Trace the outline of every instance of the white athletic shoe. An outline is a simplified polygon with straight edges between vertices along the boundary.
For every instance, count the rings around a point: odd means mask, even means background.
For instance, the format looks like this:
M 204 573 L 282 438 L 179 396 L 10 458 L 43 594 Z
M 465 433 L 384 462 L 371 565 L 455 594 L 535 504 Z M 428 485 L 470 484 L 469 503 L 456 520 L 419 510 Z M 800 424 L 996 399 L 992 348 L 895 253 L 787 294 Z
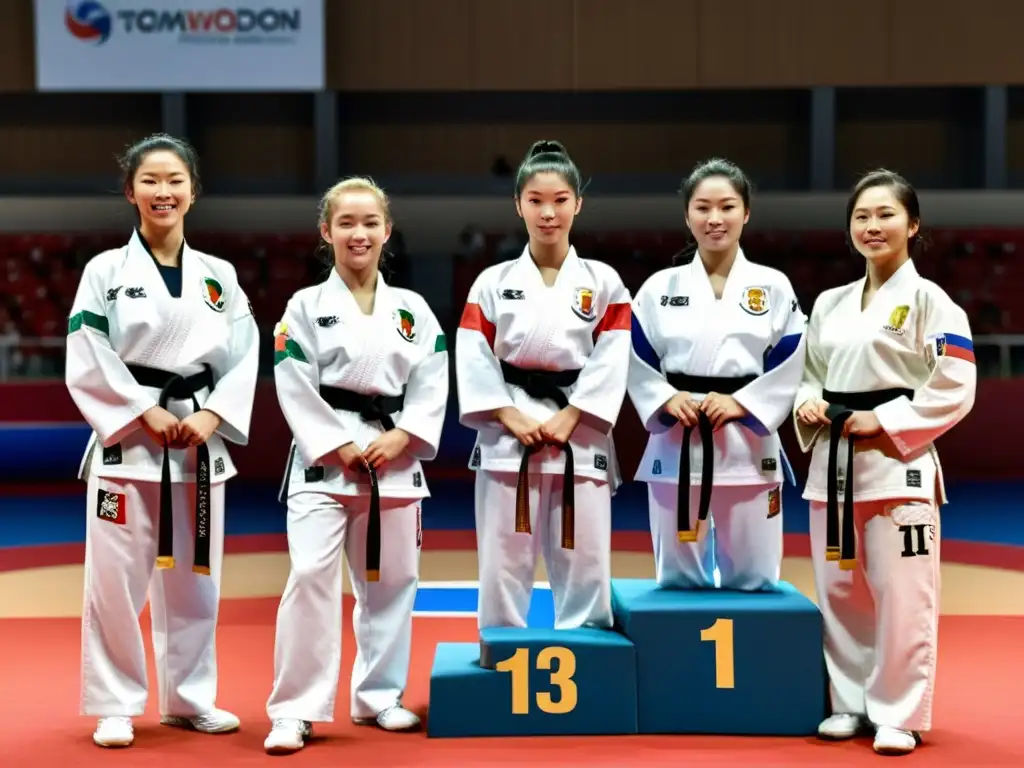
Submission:
M 130 717 L 115 716 L 100 718 L 93 736 L 94 743 L 103 747 L 124 747 L 129 746 L 133 743 L 134 737 L 133 721 Z
M 415 714 L 401 706 L 396 704 L 380 712 L 376 717 L 364 718 L 353 718 L 353 722 L 358 725 L 376 725 L 385 730 L 392 731 L 405 731 L 415 729 L 420 723 L 420 718 Z
M 180 716 L 164 715 L 161 719 L 161 724 L 176 727 L 191 729 L 205 733 L 218 734 L 231 732 L 237 730 L 240 726 L 240 719 L 232 713 L 218 709 L 214 709 L 204 714 L 191 716 Z
M 843 740 L 853 738 L 864 730 L 865 722 L 863 716 L 847 713 L 837 713 L 824 720 L 818 727 L 818 736 L 824 739 L 835 740 Z
M 914 750 L 918 742 L 918 737 L 916 733 L 898 729 L 888 726 L 878 726 L 873 745 L 874 750 L 880 754 L 897 755 L 907 754 Z
M 265 750 L 270 754 L 288 754 L 302 749 L 305 745 L 305 739 L 312 735 L 312 726 L 310 722 L 292 718 L 273 720 L 272 729 L 264 743 Z

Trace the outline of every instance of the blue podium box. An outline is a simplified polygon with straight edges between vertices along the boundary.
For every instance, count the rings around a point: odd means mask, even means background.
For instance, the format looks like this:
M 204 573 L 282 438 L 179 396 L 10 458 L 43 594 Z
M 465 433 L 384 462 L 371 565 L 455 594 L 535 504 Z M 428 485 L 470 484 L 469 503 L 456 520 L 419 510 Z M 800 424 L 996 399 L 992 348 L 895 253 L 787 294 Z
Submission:
M 636 653 L 632 643 L 616 631 L 595 629 L 557 630 L 549 628 L 503 628 L 482 630 L 480 643 L 438 643 L 431 675 L 427 734 L 432 737 L 637 734 L 637 702 Z
M 638 733 L 811 736 L 828 713 L 827 680 L 823 652 L 823 626 L 820 612 L 813 602 L 785 581 L 774 590 L 750 593 L 722 590 L 675 590 L 658 588 L 654 580 L 613 579 L 613 605 L 617 628 L 637 647 Z

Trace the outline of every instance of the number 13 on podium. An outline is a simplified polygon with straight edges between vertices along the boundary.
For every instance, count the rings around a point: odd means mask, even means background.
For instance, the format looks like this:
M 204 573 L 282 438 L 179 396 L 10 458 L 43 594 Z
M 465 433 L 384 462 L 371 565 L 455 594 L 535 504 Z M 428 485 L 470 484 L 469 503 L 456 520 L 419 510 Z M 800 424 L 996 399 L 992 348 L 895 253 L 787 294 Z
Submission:
M 559 689 L 560 694 L 557 701 L 547 691 L 538 691 L 535 695 L 537 709 L 548 714 L 568 714 L 576 708 L 578 700 L 578 691 L 573 676 L 576 670 L 576 656 L 568 647 L 550 646 L 542 649 L 536 656 L 536 669 L 551 670 L 553 661 L 557 662 L 557 666 L 550 676 L 550 682 Z M 496 664 L 495 669 L 500 672 L 509 672 L 511 677 L 512 697 L 512 712 L 516 715 L 525 715 L 529 713 L 530 701 L 530 665 L 528 648 L 518 648 L 514 655 Z

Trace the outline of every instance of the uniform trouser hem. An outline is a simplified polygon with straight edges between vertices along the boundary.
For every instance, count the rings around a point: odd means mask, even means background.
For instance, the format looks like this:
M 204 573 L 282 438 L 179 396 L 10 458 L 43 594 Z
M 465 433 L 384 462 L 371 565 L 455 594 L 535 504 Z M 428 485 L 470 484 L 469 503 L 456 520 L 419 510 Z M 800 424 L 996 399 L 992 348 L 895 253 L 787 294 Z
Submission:
M 816 586 L 825 630 L 824 656 L 829 677 L 830 701 L 834 712 L 860 715 L 875 725 L 922 733 L 931 731 L 938 641 L 940 531 L 937 505 L 916 501 L 890 500 L 854 504 L 857 564 L 853 570 L 843 571 L 836 562 L 825 561 L 825 504 L 815 501 L 811 506 L 811 544 Z M 905 545 L 909 533 L 912 546 Z
M 337 699 L 343 636 L 341 557 L 345 556 L 356 603 L 351 618 L 356 644 L 356 657 L 352 666 L 350 689 L 350 713 L 352 717 L 376 717 L 378 712 L 368 713 L 367 707 L 380 707 L 379 712 L 399 699 L 406 688 L 411 650 L 412 612 L 417 590 L 421 534 L 420 501 L 382 499 L 381 520 L 381 581 L 369 582 L 364 578 L 369 497 L 342 497 L 312 492 L 293 495 L 288 502 L 288 538 L 291 566 L 288 580 L 278 609 L 275 635 L 274 684 L 265 709 L 270 720 L 292 718 L 316 722 L 333 722 Z
M 97 717 L 137 717 L 144 713 L 151 691 L 140 617 L 148 602 L 157 677 L 158 707 L 161 716 L 196 717 L 214 709 L 217 691 L 216 633 L 218 621 L 223 549 L 224 483 L 212 484 L 210 503 L 210 575 L 193 574 L 195 484 L 172 484 L 172 509 L 175 567 L 164 571 L 155 568 L 159 524 L 160 484 L 91 475 L 87 478 L 87 530 L 81 630 L 81 715 Z

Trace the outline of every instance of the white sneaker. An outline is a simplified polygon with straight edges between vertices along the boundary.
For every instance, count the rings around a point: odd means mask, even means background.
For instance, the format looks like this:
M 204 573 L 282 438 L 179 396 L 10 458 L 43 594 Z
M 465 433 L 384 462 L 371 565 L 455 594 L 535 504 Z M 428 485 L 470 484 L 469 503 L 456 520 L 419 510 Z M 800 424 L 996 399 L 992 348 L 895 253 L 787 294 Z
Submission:
M 273 720 L 272 729 L 264 743 L 265 750 L 270 754 L 286 754 L 300 750 L 305 746 L 305 739 L 310 737 L 312 733 L 312 726 L 310 722 L 292 718 Z
M 380 712 L 376 717 L 364 718 L 353 718 L 353 722 L 358 725 L 376 725 L 385 730 L 392 731 L 405 731 L 415 729 L 420 723 L 420 718 L 415 714 L 401 706 L 396 704 Z
M 116 716 L 100 718 L 93 736 L 93 742 L 102 747 L 125 747 L 131 745 L 134 739 L 133 723 L 131 717 Z
M 240 728 L 240 719 L 232 713 L 218 709 L 214 709 L 204 714 L 191 716 L 178 716 L 166 715 L 161 718 L 161 724 L 170 726 L 190 729 L 206 733 L 217 734 L 232 732 Z
M 847 713 L 837 713 L 824 720 L 818 727 L 818 736 L 824 739 L 841 740 L 853 738 L 864 730 L 865 722 L 863 716 Z
M 919 737 L 914 732 L 897 729 L 889 726 L 879 726 L 876 732 L 873 746 L 875 751 L 881 754 L 897 755 L 911 753 L 917 745 Z

